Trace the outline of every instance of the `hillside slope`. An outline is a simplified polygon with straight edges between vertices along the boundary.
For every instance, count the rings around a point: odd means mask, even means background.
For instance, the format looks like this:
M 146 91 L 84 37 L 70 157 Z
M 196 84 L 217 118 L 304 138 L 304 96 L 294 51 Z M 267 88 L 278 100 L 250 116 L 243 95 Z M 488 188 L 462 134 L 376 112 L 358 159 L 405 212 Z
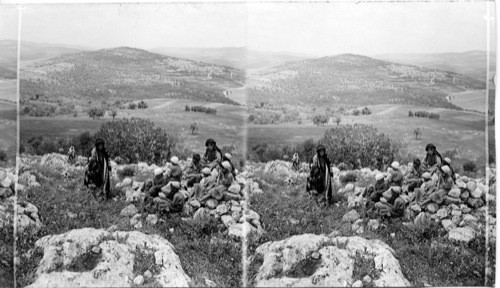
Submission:
M 299 54 L 287 53 L 269 52 L 250 50 L 244 47 L 201 48 L 188 48 L 163 47 L 149 50 L 152 52 L 175 57 L 190 59 L 203 62 L 232 67 L 239 69 L 260 69 L 280 65 L 286 62 L 304 60 L 308 56 Z
M 224 96 L 223 91 L 228 88 L 237 87 L 243 85 L 243 73 L 236 69 L 155 54 L 144 50 L 125 47 L 61 55 L 57 57 L 38 62 L 21 70 L 21 100 L 36 100 L 48 102 L 55 102 L 61 99 L 81 99 L 99 101 L 110 99 L 138 99 L 163 97 L 168 98 L 193 99 L 234 104 L 233 101 Z
M 263 101 L 276 105 L 285 105 L 289 104 L 312 107 L 325 107 L 325 105 L 369 105 L 395 103 L 406 104 L 419 104 L 427 106 L 450 108 L 458 108 L 445 99 L 446 93 L 485 88 L 485 83 L 456 73 L 405 65 L 373 59 L 365 56 L 346 54 L 336 56 L 311 59 L 289 63 L 268 69 L 262 71 L 248 80 L 249 91 L 248 98 L 252 104 Z
M 476 50 L 458 53 L 440 53 L 418 54 L 386 54 L 374 55 L 373 57 L 377 59 L 411 65 L 454 72 L 482 81 L 486 81 L 487 71 L 486 67 L 487 59 L 487 51 Z M 496 52 L 492 51 L 490 55 L 490 72 L 491 74 L 495 73 L 496 67 Z

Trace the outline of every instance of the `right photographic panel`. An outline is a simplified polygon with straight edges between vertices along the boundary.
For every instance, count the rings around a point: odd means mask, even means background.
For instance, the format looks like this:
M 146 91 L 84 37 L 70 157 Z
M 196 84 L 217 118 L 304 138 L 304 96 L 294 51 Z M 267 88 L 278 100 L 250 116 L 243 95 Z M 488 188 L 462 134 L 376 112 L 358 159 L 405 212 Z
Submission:
M 273 287 L 472 286 L 495 286 L 496 216 L 494 108 L 496 56 L 495 3 L 489 0 L 465 3 L 383 3 L 248 3 L 248 45 L 246 90 L 247 98 L 247 159 L 245 171 L 248 201 L 247 219 L 251 219 L 244 254 L 244 275 L 247 286 Z

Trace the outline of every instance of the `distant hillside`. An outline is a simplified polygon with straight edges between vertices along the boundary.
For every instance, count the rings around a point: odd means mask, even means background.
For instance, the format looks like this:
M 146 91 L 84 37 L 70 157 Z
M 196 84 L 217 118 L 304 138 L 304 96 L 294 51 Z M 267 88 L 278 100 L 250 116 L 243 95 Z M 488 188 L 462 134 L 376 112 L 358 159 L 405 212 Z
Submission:
M 260 74 L 248 79 L 248 98 L 251 105 L 262 102 L 280 106 L 289 105 L 315 107 L 361 105 L 368 105 L 392 103 L 426 105 L 435 107 L 458 108 L 446 100 L 447 93 L 475 89 L 485 89 L 485 83 L 456 73 L 440 71 L 378 60 L 363 56 L 348 54 L 305 60 L 291 63 L 264 70 Z
M 76 53 L 88 50 L 87 48 L 64 45 L 28 42 L 24 41 L 21 44 L 21 62 L 37 60 L 50 58 L 65 54 Z M 15 79 L 17 74 L 17 51 L 18 45 L 17 40 L 0 40 L 0 79 Z
M 55 102 L 61 99 L 75 99 L 98 100 L 119 99 L 130 100 L 160 97 L 203 100 L 215 102 L 235 104 L 232 100 L 225 97 L 223 91 L 228 88 L 241 87 L 244 82 L 244 76 L 241 71 L 233 68 L 204 63 L 183 59 L 165 56 L 134 48 L 123 47 L 117 48 L 63 55 L 38 62 L 21 70 L 21 100 L 35 100 L 49 102 Z
M 209 48 L 185 48 L 163 47 L 161 48 L 150 49 L 151 52 L 159 53 L 164 55 L 183 58 L 220 65 L 233 67 L 239 69 L 258 69 L 271 67 L 283 64 L 286 62 L 302 60 L 307 58 L 307 56 L 303 55 L 288 53 L 267 52 L 250 50 L 243 47 Z
M 487 53 L 486 51 L 467 51 L 469 52 L 457 53 L 445 53 L 423 54 L 388 54 L 374 55 L 373 58 L 399 63 L 412 65 L 434 69 L 449 71 L 465 75 L 482 81 L 486 81 L 487 73 L 486 69 Z M 490 72 L 495 74 L 496 66 L 496 54 L 493 50 L 490 55 Z

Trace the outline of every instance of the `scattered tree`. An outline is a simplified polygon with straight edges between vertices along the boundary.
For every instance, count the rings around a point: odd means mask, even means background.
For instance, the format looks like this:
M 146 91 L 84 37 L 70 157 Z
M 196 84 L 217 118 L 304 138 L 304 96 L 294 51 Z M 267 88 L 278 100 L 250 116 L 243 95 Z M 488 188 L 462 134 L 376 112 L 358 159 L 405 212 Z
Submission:
M 340 117 L 336 117 L 335 119 L 335 123 L 336 123 L 338 127 L 339 123 L 340 125 L 341 119 Z
M 113 118 L 114 121 L 114 119 L 117 115 L 117 111 L 113 109 L 114 110 L 109 111 L 109 115 Z
M 320 125 L 324 125 L 329 122 L 328 121 L 329 119 L 327 115 L 321 114 L 319 114 L 314 116 L 313 121 L 314 124 L 319 126 Z

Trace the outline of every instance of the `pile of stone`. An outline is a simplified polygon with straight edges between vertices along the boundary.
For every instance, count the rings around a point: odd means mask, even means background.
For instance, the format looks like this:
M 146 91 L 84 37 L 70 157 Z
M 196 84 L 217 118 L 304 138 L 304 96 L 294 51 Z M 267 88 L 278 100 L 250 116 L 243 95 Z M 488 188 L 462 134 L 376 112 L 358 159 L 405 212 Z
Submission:
M 233 183 L 228 190 L 233 193 L 241 195 L 241 200 L 219 201 L 213 198 L 208 200 L 202 205 L 199 201 L 195 200 L 188 201 L 185 205 L 183 213 L 184 216 L 189 215 L 186 221 L 201 221 L 208 216 L 220 220 L 220 224 L 227 228 L 227 233 L 232 237 L 241 239 L 246 235 L 254 235 L 258 237 L 262 236 L 265 231 L 262 227 L 259 216 L 254 210 L 245 209 L 244 193 L 257 193 L 260 189 L 258 183 L 246 178 L 249 172 L 245 171 L 237 175 Z M 144 225 L 141 221 L 142 216 L 134 205 L 143 202 L 146 195 L 140 190 L 144 183 L 133 179 L 135 177 L 127 177 L 115 186 L 125 192 L 126 202 L 133 203 L 122 210 L 121 215 L 125 217 L 130 217 L 130 225 L 139 230 Z M 164 167 L 159 167 L 155 165 L 148 166 L 144 163 L 135 165 L 127 165 L 144 173 L 152 173 L 157 168 L 162 168 L 167 174 L 170 167 L 169 163 Z M 147 216 L 147 221 L 149 225 L 154 225 L 159 221 L 156 215 L 151 214 Z M 117 172 L 126 165 L 114 164 Z M 186 161 L 180 161 L 184 166 Z
M 34 249 L 43 250 L 43 256 L 38 265 L 35 275 L 35 281 L 27 287 L 129 287 L 144 285 L 155 287 L 189 287 L 192 280 L 184 271 L 179 258 L 170 242 L 158 235 L 147 235 L 137 231 L 122 232 L 124 231 L 110 232 L 105 230 L 90 228 L 83 228 L 69 231 L 63 234 L 46 236 L 36 241 Z M 145 267 L 151 267 L 143 272 L 136 270 L 137 266 L 141 271 Z M 136 261 L 141 261 L 139 266 Z
M 36 206 L 26 201 L 16 201 L 15 191 L 16 183 L 16 177 L 14 174 L 14 169 L 6 169 L 0 168 L 0 228 L 3 229 L 6 227 L 13 227 L 16 218 L 17 233 L 23 233 L 25 232 L 35 234 L 41 229 L 42 225 L 38 212 L 38 210 Z M 14 217 L 14 212 L 16 213 L 16 217 Z
M 468 177 L 457 175 L 456 183 L 444 198 L 442 203 L 438 204 L 434 202 L 427 204 L 423 207 L 415 203 L 409 205 L 406 213 L 406 217 L 413 220 L 414 225 L 427 225 L 431 221 L 439 222 L 449 233 L 448 235 L 449 239 L 458 241 L 469 242 L 478 235 L 487 233 L 494 242 L 496 235 L 496 218 L 491 215 L 495 211 L 488 211 L 487 202 L 495 202 L 495 168 L 488 168 L 489 188 L 485 184 L 485 179 L 472 179 Z M 348 207 L 352 209 L 358 207 L 362 206 L 363 200 L 362 194 L 367 187 L 359 187 L 352 183 L 348 183 L 338 192 L 347 198 Z M 358 233 L 362 233 L 363 229 L 363 221 L 358 218 L 354 219 L 346 214 L 345 217 L 351 219 L 352 229 Z M 370 178 L 380 172 L 376 170 L 374 171 L 365 168 L 354 172 L 360 177 Z M 406 166 L 402 166 L 404 170 L 408 168 Z

